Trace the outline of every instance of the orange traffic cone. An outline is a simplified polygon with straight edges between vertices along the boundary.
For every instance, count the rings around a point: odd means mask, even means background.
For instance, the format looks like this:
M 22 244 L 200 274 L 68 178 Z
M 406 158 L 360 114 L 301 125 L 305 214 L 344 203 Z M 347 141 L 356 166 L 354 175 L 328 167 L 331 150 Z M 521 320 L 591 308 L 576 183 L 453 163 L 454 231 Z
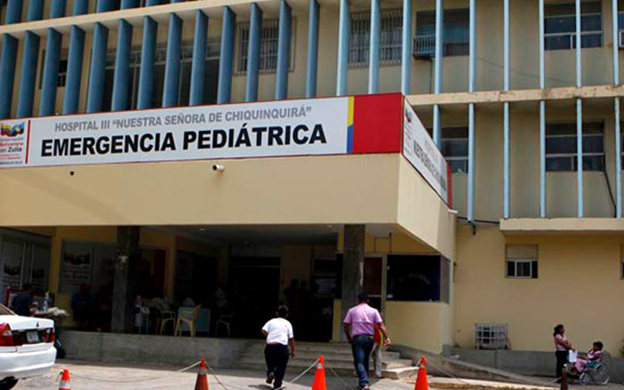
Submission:
M 65 368 L 62 373 L 61 380 L 59 386 L 59 390 L 71 390 L 70 382 L 70 378 L 69 371 Z
M 321 356 L 318 361 L 317 367 L 313 384 L 312 390 L 327 390 L 326 384 L 325 367 L 324 358 L 325 357 Z
M 198 373 L 198 375 L 196 381 L 195 390 L 209 390 L 209 388 L 207 378 L 207 368 L 206 363 L 204 358 L 201 358 L 200 367 Z
M 419 368 L 416 382 L 415 386 L 415 390 L 429 390 L 428 380 L 427 376 L 426 367 L 426 361 L 423 355 L 419 363 Z

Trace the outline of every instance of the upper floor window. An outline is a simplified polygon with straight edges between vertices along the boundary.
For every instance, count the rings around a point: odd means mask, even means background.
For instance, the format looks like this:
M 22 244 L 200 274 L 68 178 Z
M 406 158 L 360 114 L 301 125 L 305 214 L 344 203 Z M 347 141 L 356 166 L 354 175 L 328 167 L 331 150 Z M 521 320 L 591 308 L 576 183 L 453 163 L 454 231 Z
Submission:
M 455 127 L 453 128 L 442 128 L 442 153 L 451 166 L 453 173 L 467 173 L 469 168 L 468 163 L 468 127 Z
M 545 50 L 551 50 L 572 49 L 576 48 L 576 28 L 575 4 L 556 4 L 545 6 Z M 601 2 L 583 2 L 581 6 L 581 36 L 582 48 L 602 47 L 602 23 Z
M 538 249 L 537 245 L 506 245 L 506 276 L 510 278 L 538 279 Z
M 381 11 L 380 62 L 383 64 L 398 64 L 401 60 L 402 38 L 402 9 L 390 9 Z M 367 66 L 369 63 L 370 49 L 370 29 L 371 23 L 369 11 L 351 13 L 350 32 L 349 57 L 349 64 L 353 66 Z
M 577 170 L 577 146 L 576 123 L 564 123 L 560 124 L 548 124 L 546 131 L 546 171 L 567 171 L 569 172 Z M 605 166 L 604 139 L 604 123 L 583 123 L 583 171 L 603 171 Z
M 444 11 L 444 56 L 465 56 L 469 54 L 469 9 L 451 9 Z M 414 56 L 419 57 L 434 57 L 436 38 L 435 29 L 436 25 L 435 20 L 435 11 L 421 11 L 416 13 L 416 36 L 414 42 Z
M 259 67 L 260 73 L 274 73 L 277 69 L 278 54 L 279 34 L 279 20 L 262 20 Z M 242 74 L 247 72 L 248 51 L 250 34 L 250 22 L 239 22 L 238 27 L 239 51 L 237 67 L 237 73 Z M 294 28 L 294 23 L 291 23 L 292 28 Z M 291 59 L 293 58 L 291 49 Z M 291 37 L 294 35 L 291 32 Z
M 65 87 L 67 78 L 68 60 L 68 54 L 65 49 L 61 54 L 59 62 L 59 67 L 56 86 L 59 87 Z M 43 89 L 43 77 L 45 66 L 45 52 L 44 50 L 41 62 L 42 62 L 41 67 L 41 74 L 39 78 L 39 89 Z

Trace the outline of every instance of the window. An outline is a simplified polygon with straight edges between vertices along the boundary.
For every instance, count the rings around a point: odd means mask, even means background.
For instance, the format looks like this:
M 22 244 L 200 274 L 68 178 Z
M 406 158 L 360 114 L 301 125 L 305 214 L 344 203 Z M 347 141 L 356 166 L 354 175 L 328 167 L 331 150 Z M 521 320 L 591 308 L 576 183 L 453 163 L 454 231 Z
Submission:
M 216 102 L 216 98 L 218 83 L 220 44 L 219 38 L 208 40 L 208 44 L 206 60 L 205 91 L 204 103 L 212 104 Z M 193 47 L 192 42 L 183 42 L 181 50 L 180 78 L 178 94 L 178 106 L 186 106 L 189 102 Z M 162 102 L 165 74 L 167 49 L 165 43 L 158 45 L 155 57 L 154 80 L 151 107 L 162 107 Z M 130 72 L 128 100 L 127 107 L 131 109 L 137 109 L 140 73 L 141 46 L 132 47 L 130 62 Z M 111 49 L 108 53 L 106 60 L 104 101 L 103 106 L 103 111 L 111 111 L 115 67 L 116 49 Z
M 565 123 L 561 124 L 548 124 L 546 131 L 546 170 L 552 172 L 562 171 L 568 172 L 577 170 L 577 148 L 576 123 Z M 604 123 L 583 123 L 583 171 L 603 171 L 605 165 L 604 142 Z
M 401 60 L 402 40 L 402 9 L 390 9 L 381 11 L 380 57 L 380 64 L 399 64 Z M 368 66 L 370 57 L 370 29 L 371 23 L 369 11 L 351 13 L 350 30 L 349 59 L 349 65 L 354 66 Z
M 545 50 L 551 50 L 572 49 L 576 48 L 576 30 L 575 3 L 569 4 L 557 4 L 546 6 L 545 11 Z M 601 2 L 583 2 L 581 8 L 581 34 L 582 48 L 602 47 L 602 27 Z
M 468 127 L 459 127 L 457 128 L 442 128 L 442 153 L 451 166 L 453 173 L 467 173 L 469 168 L 468 165 Z
M 263 20 L 262 23 L 259 66 L 260 73 L 275 73 L 277 69 L 279 34 L 279 20 Z M 246 73 L 247 69 L 248 49 L 250 28 L 250 22 L 242 22 L 238 24 L 239 50 L 237 69 L 237 74 L 242 74 Z M 293 39 L 294 23 L 291 23 L 291 44 Z M 293 57 L 293 49 L 290 52 L 290 61 Z
M 538 279 L 538 249 L 537 245 L 508 245 L 506 248 L 506 276 L 509 278 Z
M 441 256 L 429 255 L 392 255 L 388 257 L 388 268 L 387 285 L 388 299 L 396 301 L 409 301 L 442 302 L 448 303 L 450 299 L 450 264 L 449 260 Z
M 444 56 L 467 56 L 469 53 L 469 9 L 453 9 L 444 11 Z M 422 11 L 416 13 L 416 36 L 414 42 L 414 56 L 432 58 L 435 53 L 435 44 L 436 40 L 435 27 L 435 11 Z
M 475 349 L 508 349 L 507 324 L 483 324 L 477 323 L 474 327 L 474 331 Z

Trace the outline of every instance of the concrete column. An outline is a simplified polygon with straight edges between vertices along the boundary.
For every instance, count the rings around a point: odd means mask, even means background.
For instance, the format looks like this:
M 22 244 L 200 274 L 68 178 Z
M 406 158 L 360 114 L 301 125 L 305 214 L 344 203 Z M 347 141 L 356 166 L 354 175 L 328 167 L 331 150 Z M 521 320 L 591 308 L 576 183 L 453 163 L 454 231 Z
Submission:
M 208 16 L 201 10 L 196 10 L 195 25 L 193 56 L 190 93 L 189 102 L 190 106 L 200 105 L 204 103 L 205 82 L 206 70 L 207 39 L 208 23 Z
M 65 92 L 63 108 L 63 113 L 64 115 L 77 113 L 79 105 L 79 99 L 83 61 L 85 34 L 84 30 L 76 26 L 72 26 L 70 32 L 70 39 L 68 59 L 68 63 L 67 76 Z
M 43 17 L 44 5 L 44 1 L 42 0 L 29 0 L 29 5 L 27 15 L 27 21 L 34 21 L 41 20 Z
M 50 10 L 50 19 L 59 18 L 60 18 L 65 16 L 66 4 L 66 0 L 56 0 L 52 2 Z
M 91 66 L 89 78 L 89 86 L 87 104 L 87 113 L 101 112 L 103 106 L 105 75 L 105 65 L 107 50 L 108 35 L 109 31 L 107 27 L 100 23 L 96 23 L 94 32 L 92 53 L 91 62 Z
M 133 29 L 131 24 L 122 19 L 119 23 L 117 49 L 113 88 L 112 107 L 112 111 L 119 111 L 131 109 L 128 105 L 128 99 L 130 71 L 130 62 L 132 33 Z
M 262 21 L 263 12 L 257 4 L 258 3 L 252 3 L 251 8 L 251 12 L 248 43 L 247 66 L 246 92 L 245 99 L 248 102 L 252 102 L 257 100 L 258 96 L 259 68 L 260 60 Z
M 145 109 L 152 108 L 153 79 L 155 65 L 156 45 L 158 24 L 151 17 L 147 16 L 144 18 L 143 33 L 143 40 L 141 60 L 141 70 L 139 76 L 139 87 L 137 109 Z
M 167 46 L 167 53 L 165 69 L 165 76 L 163 92 L 163 107 L 172 107 L 178 105 L 180 80 L 180 73 L 181 65 L 180 60 L 182 40 L 182 31 L 183 23 L 182 19 L 175 14 L 171 14 L 169 21 L 169 32 Z
M 337 77 L 336 96 L 343 96 L 347 94 L 347 85 L 348 87 L 347 79 L 348 67 L 349 45 L 350 17 L 349 4 L 348 0 L 340 0 L 339 34 L 338 37 L 338 50 L 337 73 Z
M 5 16 L 5 24 L 9 24 L 18 23 L 21 21 L 21 17 L 23 8 L 23 0 L 8 0 Z
M 86 14 L 88 13 L 89 1 L 90 0 L 75 0 L 73 10 L 73 15 L 76 16 Z
M 309 20 L 308 24 L 309 28 L 308 33 L 307 59 L 306 78 L 306 98 L 316 97 L 317 91 L 318 58 L 318 46 L 319 24 L 320 6 L 316 0 L 310 0 Z
M 411 0 L 403 0 L 403 16 L 402 39 L 402 59 L 401 64 L 402 68 L 401 75 L 401 92 L 405 95 L 410 94 L 411 88 L 411 56 L 412 40 L 411 33 L 412 19 L 411 15 L 412 9 L 411 4 Z
M 370 25 L 369 65 L 369 77 L 368 94 L 375 94 L 379 92 L 379 78 L 380 56 L 381 23 L 381 17 L 380 0 L 371 0 Z
M 229 103 L 231 99 L 231 95 L 233 67 L 234 48 L 235 44 L 234 40 L 236 23 L 236 15 L 230 7 L 226 6 L 223 10 L 221 44 L 220 63 L 218 82 L 217 104 Z
M 140 255 L 139 240 L 140 242 L 140 227 L 132 226 L 119 226 L 117 229 L 117 235 L 118 255 L 115 267 L 111 331 L 114 333 L 130 333 L 133 329 L 134 322 L 135 286 L 136 263 Z
M 16 64 L 18 45 L 17 39 L 9 34 L 4 34 L 3 37 L 2 54 L 0 62 L 0 84 L 3 88 L 0 88 L 0 119 L 11 117 L 11 106 L 13 95 L 13 89 L 15 77 Z
M 54 115 L 55 111 L 55 105 L 59 70 L 62 35 L 54 29 L 50 28 L 48 31 L 48 35 L 45 54 L 42 87 L 40 99 L 39 116 L 47 116 Z
M 281 1 L 280 10 L 278 46 L 278 53 L 275 86 L 275 100 L 282 100 L 288 98 L 288 77 L 290 61 L 291 24 L 291 15 L 292 13 L 290 5 L 284 0 Z
M 24 48 L 22 58 L 22 69 L 19 87 L 17 117 L 22 118 L 32 116 L 34 99 L 35 85 L 39 50 L 40 46 L 40 37 L 32 32 L 27 32 L 24 42 Z
M 342 293 L 341 316 L 341 325 L 346 315 L 347 311 L 357 303 L 357 296 L 362 292 L 363 287 L 365 252 L 365 225 L 345 225 L 344 230 L 344 248 L 342 272 Z M 341 339 L 344 339 L 344 334 L 341 330 Z

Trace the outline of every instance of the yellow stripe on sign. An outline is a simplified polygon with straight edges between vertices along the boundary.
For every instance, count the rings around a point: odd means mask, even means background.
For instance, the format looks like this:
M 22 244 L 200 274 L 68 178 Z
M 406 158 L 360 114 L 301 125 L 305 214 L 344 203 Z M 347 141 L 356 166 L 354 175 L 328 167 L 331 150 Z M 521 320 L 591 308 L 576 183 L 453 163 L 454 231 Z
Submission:
M 354 97 L 349 97 L 348 104 L 348 121 L 347 125 L 350 126 L 352 126 L 354 122 Z

